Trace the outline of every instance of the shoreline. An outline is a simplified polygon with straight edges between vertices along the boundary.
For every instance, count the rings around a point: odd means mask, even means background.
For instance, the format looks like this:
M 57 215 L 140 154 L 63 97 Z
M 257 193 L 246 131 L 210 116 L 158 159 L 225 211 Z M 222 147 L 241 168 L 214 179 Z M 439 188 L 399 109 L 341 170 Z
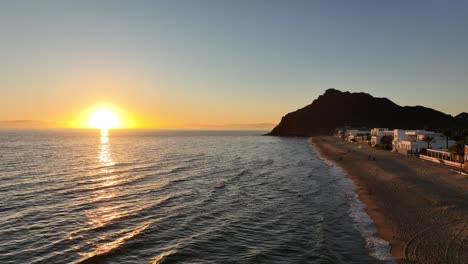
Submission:
M 390 253 L 397 263 L 468 263 L 468 213 L 468 177 L 451 172 L 449 168 L 442 165 L 423 161 L 419 159 L 387 151 L 377 150 L 366 145 L 349 143 L 331 136 L 312 137 L 309 142 L 314 145 L 321 155 L 336 164 L 343 169 L 356 186 L 356 192 L 360 200 L 365 206 L 364 210 L 370 217 L 377 228 L 376 236 L 390 243 L 391 247 Z M 367 159 L 369 155 L 376 157 L 376 161 Z
M 355 223 L 355 228 L 358 230 L 365 241 L 365 247 L 368 255 L 386 263 L 396 263 L 394 258 L 390 251 L 391 247 L 390 243 L 379 235 L 377 231 L 378 227 L 372 219 L 367 211 L 368 203 L 363 202 L 358 190 L 358 187 L 345 170 L 340 165 L 324 156 L 320 152 L 319 148 L 310 140 L 308 141 L 313 147 L 317 154 L 329 167 L 329 174 L 333 175 L 340 174 L 343 178 L 343 191 L 347 192 L 348 200 L 348 204 L 350 208 L 348 213 Z

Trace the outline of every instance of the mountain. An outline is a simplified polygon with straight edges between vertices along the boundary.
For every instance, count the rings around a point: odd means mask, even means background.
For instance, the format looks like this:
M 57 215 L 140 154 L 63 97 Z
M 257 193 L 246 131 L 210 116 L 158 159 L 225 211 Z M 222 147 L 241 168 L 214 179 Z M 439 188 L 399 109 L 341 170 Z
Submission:
M 455 118 L 458 124 L 460 124 L 465 127 L 468 127 L 468 113 L 464 112 L 459 114 L 455 117 Z
M 377 98 L 365 93 L 356 93 L 344 92 L 334 89 L 328 89 L 324 94 L 320 96 L 309 105 L 294 112 L 289 113 L 281 119 L 281 122 L 267 135 L 280 136 L 309 136 L 325 134 L 331 134 L 335 128 L 347 126 L 352 127 L 378 127 L 411 129 L 459 127 L 468 127 L 468 113 L 463 113 L 455 117 L 430 108 L 419 106 L 400 106 L 386 98 Z

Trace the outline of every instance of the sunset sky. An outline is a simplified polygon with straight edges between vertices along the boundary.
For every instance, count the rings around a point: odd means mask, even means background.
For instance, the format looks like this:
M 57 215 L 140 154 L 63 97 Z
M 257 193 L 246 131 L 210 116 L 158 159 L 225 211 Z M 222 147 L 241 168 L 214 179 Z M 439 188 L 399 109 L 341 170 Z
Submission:
M 233 124 L 277 123 L 283 115 L 306 105 L 330 87 L 350 91 L 363 91 L 379 97 L 387 97 L 400 105 L 423 105 L 454 115 L 468 110 L 468 2 L 455 1 L 203 1 L 2 1 L 0 7 L 0 122 L 18 120 L 34 120 L 33 126 L 80 127 L 91 108 L 103 106 L 115 108 L 129 127 L 166 128 L 215 127 Z

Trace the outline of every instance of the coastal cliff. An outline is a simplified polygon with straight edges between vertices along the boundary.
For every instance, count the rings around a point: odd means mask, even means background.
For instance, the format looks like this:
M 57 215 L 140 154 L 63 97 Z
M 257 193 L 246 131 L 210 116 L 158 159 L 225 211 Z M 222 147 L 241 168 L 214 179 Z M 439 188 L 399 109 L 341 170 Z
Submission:
M 466 127 L 468 123 L 465 112 L 455 117 L 433 109 L 421 106 L 400 106 L 386 98 L 380 98 L 374 97 L 366 93 L 357 93 L 343 92 L 331 88 L 321 95 L 309 105 L 290 113 L 281 118 L 281 122 L 267 135 L 278 136 L 305 136 L 324 135 L 331 134 L 336 127 L 342 127 L 346 126 L 355 127 L 380 127 L 414 129 L 421 129 L 425 127 L 437 128 L 458 127 Z

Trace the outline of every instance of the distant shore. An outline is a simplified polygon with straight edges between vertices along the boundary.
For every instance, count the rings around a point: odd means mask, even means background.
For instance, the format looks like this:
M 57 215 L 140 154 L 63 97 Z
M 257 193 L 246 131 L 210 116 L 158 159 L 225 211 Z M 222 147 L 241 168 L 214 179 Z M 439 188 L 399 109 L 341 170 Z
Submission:
M 313 143 L 324 157 L 336 163 L 344 169 L 357 186 L 357 192 L 361 201 L 366 204 L 366 210 L 378 228 L 378 236 L 392 244 L 391 252 L 396 261 L 400 263 L 468 263 L 468 177 L 452 172 L 450 167 L 387 151 L 377 150 L 366 145 L 349 143 L 334 137 L 323 136 L 311 138 Z

